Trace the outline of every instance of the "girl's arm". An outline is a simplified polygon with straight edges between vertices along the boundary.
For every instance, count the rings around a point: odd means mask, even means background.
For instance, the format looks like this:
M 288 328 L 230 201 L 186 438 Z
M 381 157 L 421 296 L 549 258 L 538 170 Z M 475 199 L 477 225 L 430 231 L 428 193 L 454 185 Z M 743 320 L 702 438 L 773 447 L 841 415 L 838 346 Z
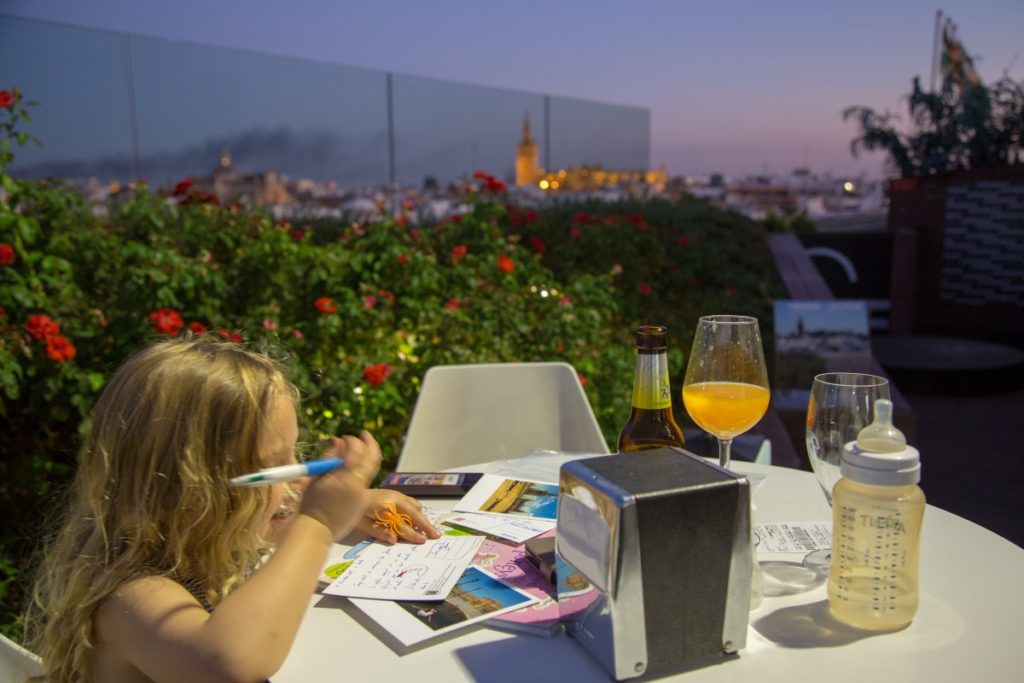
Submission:
M 367 487 L 380 465 L 380 450 L 372 436 L 365 432 L 360 436 L 337 440 L 327 454 L 345 457 L 345 467 L 310 482 L 298 515 L 270 560 L 208 614 L 180 584 L 164 577 L 144 577 L 127 583 L 103 603 L 97 615 L 97 631 L 103 649 L 121 657 L 154 681 L 264 681 L 281 666 L 291 646 L 333 539 L 350 531 L 363 516 L 366 505 Z

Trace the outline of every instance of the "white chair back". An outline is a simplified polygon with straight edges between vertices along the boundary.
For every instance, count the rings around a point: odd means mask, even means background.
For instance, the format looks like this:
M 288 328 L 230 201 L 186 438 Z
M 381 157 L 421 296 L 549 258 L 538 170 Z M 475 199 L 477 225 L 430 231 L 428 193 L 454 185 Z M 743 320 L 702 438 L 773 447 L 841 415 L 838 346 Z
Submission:
M 511 363 L 435 366 L 426 372 L 396 469 L 407 472 L 431 472 L 496 460 L 517 458 L 535 449 L 606 454 L 608 448 L 575 370 L 565 362 Z
M 36 655 L 4 636 L 0 634 L 0 683 L 23 683 L 31 677 L 43 675 L 42 660 Z

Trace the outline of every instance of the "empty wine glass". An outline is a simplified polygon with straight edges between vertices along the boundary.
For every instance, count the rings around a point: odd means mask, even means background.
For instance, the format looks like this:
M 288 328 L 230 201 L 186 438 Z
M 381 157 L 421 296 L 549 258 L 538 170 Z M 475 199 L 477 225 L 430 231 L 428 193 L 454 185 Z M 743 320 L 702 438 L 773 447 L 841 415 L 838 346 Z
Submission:
M 763 349 L 757 319 L 752 317 L 731 315 L 714 315 L 700 317 L 687 367 L 682 394 L 684 404 L 688 413 L 697 425 L 717 438 L 719 445 L 719 465 L 727 468 L 730 463 L 732 438 L 752 428 L 764 415 L 768 407 L 770 395 Z
M 889 381 L 885 378 L 863 373 L 835 372 L 816 375 L 813 381 L 807 410 L 805 439 L 809 461 L 830 507 L 832 503 L 832 489 L 841 477 L 840 466 L 844 445 L 857 439 L 858 433 L 873 421 L 875 402 L 879 399 L 890 399 Z M 828 570 L 831 560 L 831 549 L 814 550 L 803 559 L 804 566 L 821 573 Z

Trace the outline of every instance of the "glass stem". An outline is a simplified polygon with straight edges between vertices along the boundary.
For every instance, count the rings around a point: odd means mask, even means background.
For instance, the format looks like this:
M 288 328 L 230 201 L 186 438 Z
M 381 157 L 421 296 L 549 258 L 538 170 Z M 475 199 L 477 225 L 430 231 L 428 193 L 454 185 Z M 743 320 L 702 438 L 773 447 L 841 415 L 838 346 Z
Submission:
M 719 463 L 721 467 L 728 468 L 731 460 L 731 447 L 732 439 L 718 439 L 719 451 Z

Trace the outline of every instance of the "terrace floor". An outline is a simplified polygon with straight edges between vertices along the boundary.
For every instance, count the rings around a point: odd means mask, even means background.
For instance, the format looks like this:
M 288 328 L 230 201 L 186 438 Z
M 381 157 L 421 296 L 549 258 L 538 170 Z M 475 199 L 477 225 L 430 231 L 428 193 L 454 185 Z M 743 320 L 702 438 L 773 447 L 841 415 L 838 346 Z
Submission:
M 922 471 L 921 486 L 929 503 L 970 520 L 1024 548 L 1024 509 L 1020 497 L 1024 489 L 1024 402 L 1024 386 L 1016 388 L 981 394 L 941 394 L 904 391 L 904 395 L 916 417 L 916 447 L 921 451 Z

